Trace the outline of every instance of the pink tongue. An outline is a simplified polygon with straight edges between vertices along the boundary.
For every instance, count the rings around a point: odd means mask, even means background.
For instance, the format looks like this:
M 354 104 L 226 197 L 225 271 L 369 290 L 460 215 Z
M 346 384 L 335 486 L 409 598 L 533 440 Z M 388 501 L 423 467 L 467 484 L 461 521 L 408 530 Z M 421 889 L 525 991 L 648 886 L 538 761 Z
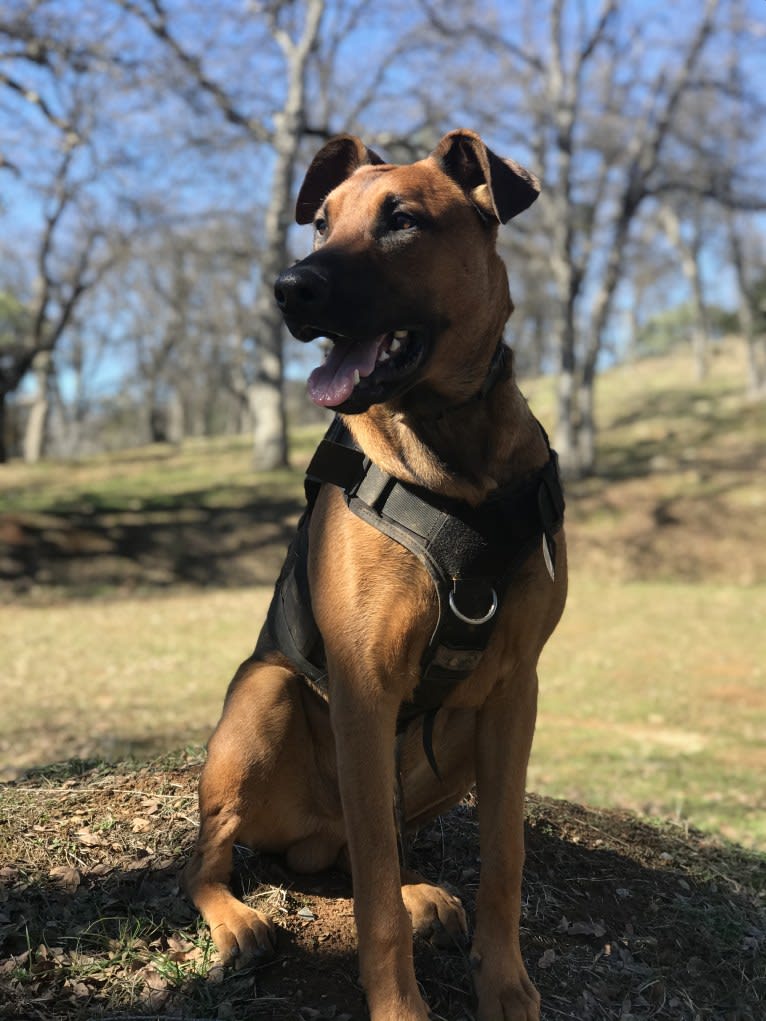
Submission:
M 374 369 L 381 344 L 386 334 L 365 342 L 340 342 L 334 343 L 327 360 L 310 374 L 307 386 L 309 396 L 319 406 L 334 407 L 344 402 L 351 394 L 355 385 L 355 370 L 361 378 L 369 376 Z

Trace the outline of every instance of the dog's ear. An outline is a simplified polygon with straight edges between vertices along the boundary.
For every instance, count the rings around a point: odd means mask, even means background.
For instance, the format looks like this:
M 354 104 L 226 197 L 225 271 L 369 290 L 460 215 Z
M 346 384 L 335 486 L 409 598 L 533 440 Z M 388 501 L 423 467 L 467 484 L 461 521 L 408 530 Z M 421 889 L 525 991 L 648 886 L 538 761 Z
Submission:
M 297 199 L 295 219 L 298 224 L 310 223 L 327 195 L 359 167 L 368 164 L 383 164 L 383 160 L 357 137 L 349 134 L 341 134 L 332 138 L 315 156 L 307 171 Z
M 465 129 L 458 129 L 445 135 L 431 154 L 431 158 L 437 162 L 445 173 L 458 183 L 481 213 L 500 222 L 505 223 L 529 207 L 540 194 L 540 184 L 535 176 L 510 159 L 501 159 L 490 150 L 476 133 Z

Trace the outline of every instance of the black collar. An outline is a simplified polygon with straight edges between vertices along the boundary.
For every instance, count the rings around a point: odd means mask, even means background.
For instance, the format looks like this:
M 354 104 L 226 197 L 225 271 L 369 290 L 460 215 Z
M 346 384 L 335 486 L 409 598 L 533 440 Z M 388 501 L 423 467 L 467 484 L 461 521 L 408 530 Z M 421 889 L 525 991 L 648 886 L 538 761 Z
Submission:
M 430 421 L 438 421 L 450 414 L 482 401 L 500 380 L 505 377 L 512 356 L 510 350 L 501 338 L 491 360 L 486 376 L 478 392 L 460 404 L 446 406 L 434 415 L 428 417 Z

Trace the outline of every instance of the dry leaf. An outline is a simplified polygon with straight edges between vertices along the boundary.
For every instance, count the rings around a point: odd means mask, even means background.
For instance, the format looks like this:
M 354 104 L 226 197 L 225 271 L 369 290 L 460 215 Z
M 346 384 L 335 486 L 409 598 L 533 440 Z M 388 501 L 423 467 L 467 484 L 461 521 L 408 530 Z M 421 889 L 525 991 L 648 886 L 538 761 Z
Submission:
M 81 981 L 67 981 L 66 986 L 67 990 L 75 997 L 78 999 L 90 998 L 93 994 L 93 990 L 91 988 Z
M 87 828 L 83 828 L 78 830 L 76 835 L 81 844 L 88 847 L 103 846 L 105 843 L 104 839 Z
M 556 953 L 554 949 L 548 948 L 538 961 L 538 967 L 545 969 L 549 968 L 556 961 Z
M 153 966 L 149 965 L 144 970 L 142 974 L 143 979 L 148 988 L 154 991 L 161 991 L 166 989 L 169 984 L 168 980 L 159 973 Z
M 196 960 L 202 960 L 204 957 L 204 951 L 199 947 L 187 940 L 174 936 L 170 936 L 167 940 L 168 949 L 167 954 L 170 960 L 180 963 Z
M 63 865 L 52 868 L 49 872 L 49 878 L 55 881 L 58 886 L 69 893 L 75 892 L 81 883 L 81 874 L 76 868 L 69 866 Z
M 170 950 L 177 952 L 184 952 L 192 948 L 194 944 L 190 941 L 181 937 L 174 935 L 167 936 L 167 945 Z

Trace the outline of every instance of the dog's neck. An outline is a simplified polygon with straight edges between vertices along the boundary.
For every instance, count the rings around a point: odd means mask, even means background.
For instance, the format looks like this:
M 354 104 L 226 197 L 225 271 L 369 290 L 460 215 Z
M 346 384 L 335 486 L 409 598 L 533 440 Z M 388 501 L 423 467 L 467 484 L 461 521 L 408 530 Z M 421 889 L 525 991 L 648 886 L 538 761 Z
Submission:
M 421 408 L 415 400 L 404 406 L 375 405 L 363 414 L 343 417 L 356 441 L 372 461 L 389 474 L 446 496 L 478 505 L 496 488 L 523 477 L 543 465 L 549 456 L 544 436 L 516 383 L 510 366 L 479 399 L 471 399 L 435 414 L 426 401 Z

